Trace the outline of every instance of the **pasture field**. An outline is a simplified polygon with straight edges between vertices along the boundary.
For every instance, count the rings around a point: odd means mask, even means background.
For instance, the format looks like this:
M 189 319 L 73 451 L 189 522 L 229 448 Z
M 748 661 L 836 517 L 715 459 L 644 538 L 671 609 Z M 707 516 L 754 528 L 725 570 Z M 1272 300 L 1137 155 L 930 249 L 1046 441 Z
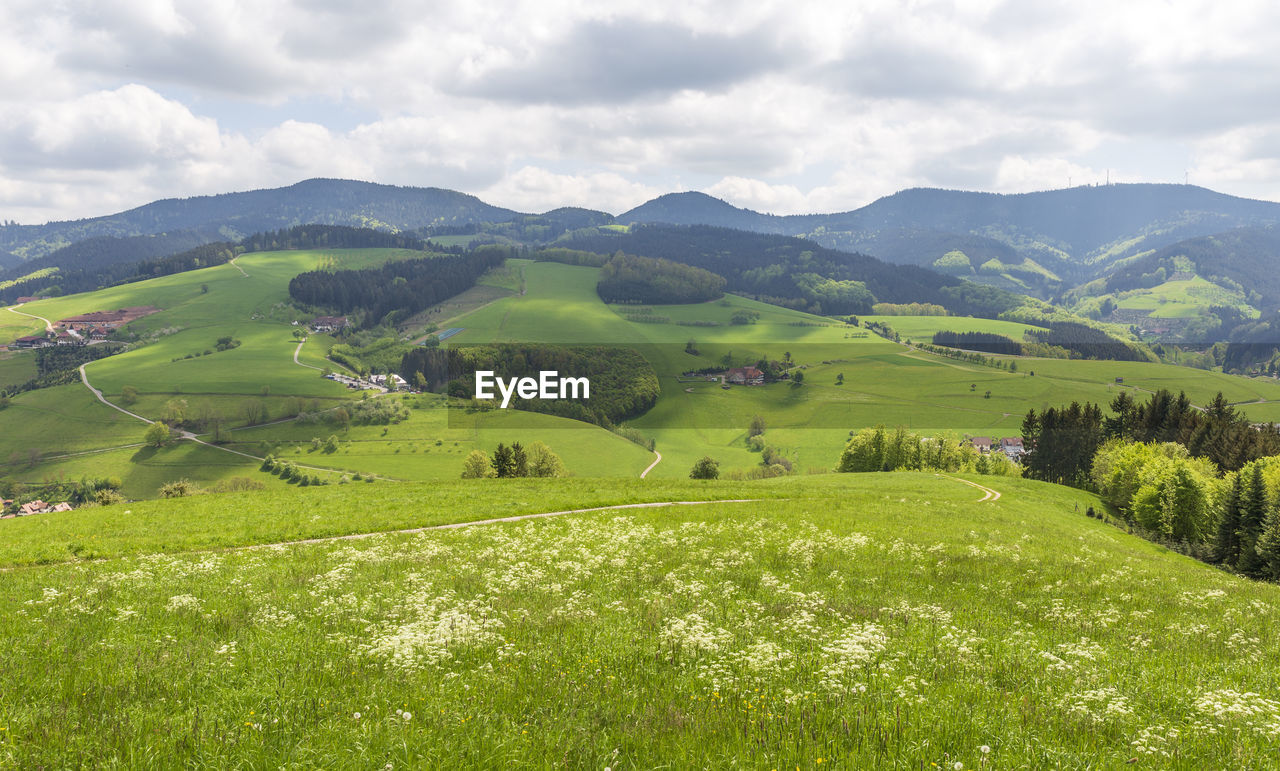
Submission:
M 1236 307 L 1256 318 L 1258 313 L 1241 294 L 1217 285 L 1199 276 L 1191 278 L 1168 281 L 1151 288 L 1119 293 L 1115 297 L 1117 306 L 1122 309 L 1139 310 L 1150 310 L 1153 318 L 1186 318 L 1206 314 L 1210 306 L 1221 305 Z
M 0 344 L 7 344 L 21 337 L 39 334 L 45 330 L 45 324 L 41 321 L 20 314 L 8 307 L 0 309 Z M 27 310 L 25 305 L 16 310 L 21 311 Z
M 843 323 L 733 296 L 720 301 L 679 306 L 607 306 L 595 294 L 596 269 L 548 263 L 524 263 L 528 295 L 507 298 L 453 322 L 466 330 L 452 339 L 460 342 L 509 341 L 629 344 L 642 351 L 659 375 L 662 392 L 656 407 L 630 423 L 655 440 L 664 458 L 651 475 L 670 478 L 686 475 L 696 458 L 709 454 L 721 461 L 723 470 L 751 468 L 760 458 L 746 449 L 745 430 L 753 415 L 761 415 L 776 432 L 766 437 L 803 469 L 833 466 L 849 430 L 878 424 L 899 425 L 930 435 L 942 432 L 995 436 L 1018 436 L 1025 412 L 1080 400 L 1107 405 L 1123 387 L 1140 400 L 1158 387 L 1183 392 L 1202 405 L 1221 390 L 1232 402 L 1280 401 L 1280 384 L 1163 364 L 1018 358 L 1018 373 L 915 351 Z M 719 383 L 676 378 L 683 371 L 722 364 L 726 356 L 737 366 L 762 358 L 781 359 L 788 352 L 805 376 L 805 385 L 797 389 L 786 383 L 722 390 Z M 888 322 L 899 334 L 926 339 L 937 329 L 993 331 L 1019 338 L 1028 325 L 957 317 L 870 317 Z M 760 312 L 760 319 L 749 325 L 730 325 L 731 315 L 743 309 Z M 1239 407 L 1261 421 L 1275 409 L 1266 403 Z M 668 323 L 634 321 L 635 316 L 666 318 Z M 689 340 L 695 341 L 699 356 L 683 352 Z M 714 322 L 719 326 L 680 326 L 678 322 Z
M 37 373 L 36 357 L 33 351 L 14 351 L 12 352 L 0 352 L 0 389 L 20 385 L 36 377 Z
M 10 406 L 0 411 L 0 460 L 5 460 L 6 477 L 20 458 L 24 463 L 31 459 L 34 451 L 39 457 L 65 454 L 142 442 L 145 424 L 103 405 L 79 383 L 21 393 L 12 398 Z
M 1025 331 L 1047 331 L 1040 327 L 1009 321 L 958 316 L 891 316 L 870 315 L 857 317 L 861 323 L 876 322 L 887 325 L 900 335 L 903 340 L 909 339 L 916 342 L 930 342 L 934 333 L 940 331 L 963 332 L 980 332 L 1004 335 L 1016 341 L 1023 341 Z
M 1273 768 L 1280 727 L 1280 586 L 1242 581 L 1079 513 L 1098 499 L 1078 491 L 1017 479 L 978 479 L 1003 494 L 993 502 L 955 478 L 905 473 L 786 478 L 753 483 L 487 480 L 430 485 L 348 485 L 277 494 L 212 496 L 73 512 L 55 539 L 35 532 L 37 518 L 0 522 L 0 550 L 9 564 L 24 564 L 48 544 L 74 542 L 105 559 L 0 572 L 7 666 L 0 670 L 0 765 L 258 766 L 480 767 L 1049 768 L 1116 767 Z M 596 512 L 459 529 L 227 551 L 222 546 L 631 501 L 759 498 L 758 501 Z
M 920 352 L 842 322 L 737 297 L 681 306 L 609 306 L 594 292 L 599 269 L 513 259 L 481 289 L 507 293 L 448 321 L 464 330 L 445 345 L 490 342 L 600 343 L 636 346 L 658 373 L 661 393 L 656 407 L 631 422 L 664 456 L 650 476 L 682 478 L 703 454 L 719 459 L 723 472 L 750 470 L 761 458 L 747 449 L 745 430 L 754 415 L 762 416 L 771 430 L 765 441 L 803 470 L 831 468 L 850 430 L 881 424 L 906 427 L 923 434 L 1017 435 L 1026 411 L 1081 400 L 1107 405 L 1121 388 L 1183 391 L 1201 405 L 1219 391 L 1257 421 L 1280 419 L 1280 383 L 1159 364 L 1021 358 L 1016 373 Z M 190 415 L 219 417 L 235 430 L 233 447 L 258 456 L 270 450 L 302 463 L 405 480 L 454 478 L 471 448 L 491 451 L 498 442 L 542 440 L 561 456 L 572 473 L 583 476 L 636 476 L 656 456 L 596 427 L 541 416 L 498 411 L 451 422 L 442 410 L 414 409 L 409 420 L 393 427 L 250 426 L 253 408 L 263 406 L 272 418 L 344 404 L 354 393 L 320 377 L 319 368 L 341 369 L 324 357 L 334 338 L 314 334 L 299 349 L 286 289 L 290 276 L 313 267 L 366 265 L 409 254 L 392 250 L 250 253 L 227 265 L 31 304 L 30 311 L 53 319 L 90 311 L 153 303 L 164 310 L 134 323 L 148 342 L 134 350 L 86 366 L 91 382 L 117 404 L 126 385 L 140 392 L 131 409 L 154 420 L 183 402 Z M 21 460 L 21 470 L 5 473 L 27 481 L 85 475 L 115 463 L 131 494 L 143 495 L 168 472 L 210 482 L 240 473 L 248 463 L 227 455 L 215 469 L 186 472 L 148 460 L 145 470 L 129 468 L 142 460 L 136 449 L 122 449 L 81 460 L 50 458 L 73 452 L 123 447 L 140 442 L 145 426 L 95 402 L 84 388 L 72 385 L 46 395 L 22 395 L 0 417 L 0 457 Z M 718 382 L 681 378 L 684 371 L 786 358 L 806 383 L 722 389 Z M 867 317 L 882 320 L 905 337 L 927 338 L 939 328 L 1000 332 L 1018 338 L 1027 325 L 956 317 Z M 32 370 L 29 353 L 0 360 L 0 380 L 25 380 Z M 337 434 L 341 449 L 330 455 L 315 452 L 311 440 Z M 241 341 L 229 351 L 214 350 L 221 336 Z M 754 314 L 753 324 L 731 323 L 743 311 Z
M 379 474 L 398 480 L 428 481 L 459 478 L 466 455 L 476 448 L 491 454 L 499 442 L 508 445 L 518 441 L 527 447 L 534 441 L 542 441 L 560 456 L 569 474 L 587 477 L 637 476 L 655 459 L 653 453 L 598 426 L 549 415 L 498 410 L 472 413 L 458 410 L 449 415 L 436 397 L 391 397 L 413 405 L 408 419 L 396 424 L 337 427 L 327 424 L 287 423 L 236 430 L 228 447 L 257 455 L 273 452 L 277 457 L 298 463 Z M 329 454 L 315 448 L 312 439 L 325 440 L 332 435 L 339 439 L 337 451 Z
M 35 467 L 20 466 L 5 478 L 15 481 L 29 483 L 117 477 L 124 483 L 119 492 L 128 500 L 152 498 L 163 484 L 185 478 L 201 487 L 209 487 L 235 478 L 248 479 L 268 489 L 288 487 L 286 483 L 270 475 L 258 472 L 258 463 L 217 449 L 188 442 L 180 442 L 158 449 L 141 444 L 143 427 L 139 424 L 134 445 L 114 450 L 91 451 L 77 456 L 47 458 Z M 334 480 L 336 475 L 319 473 Z

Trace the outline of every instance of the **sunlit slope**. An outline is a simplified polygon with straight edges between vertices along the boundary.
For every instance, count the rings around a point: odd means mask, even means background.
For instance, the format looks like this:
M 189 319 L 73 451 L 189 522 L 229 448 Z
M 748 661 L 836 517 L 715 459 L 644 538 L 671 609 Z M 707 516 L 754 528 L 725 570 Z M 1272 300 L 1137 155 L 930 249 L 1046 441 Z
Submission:
M 451 766 L 905 767 L 1028 768 L 1143 767 L 1274 768 L 1274 738 L 1280 727 L 1280 587 L 1246 582 L 1146 542 L 1082 514 L 1096 499 L 1077 491 L 1021 480 L 979 479 L 1002 494 L 994 503 L 958 480 L 915 473 L 789 478 L 756 483 L 486 481 L 437 485 L 364 485 L 150 503 L 74 513 L 43 534 L 30 519 L 0 522 L 6 563 L 70 538 L 124 559 L 7 571 L 0 600 L 8 665 L 0 670 L 1 764 L 28 767 L 155 757 L 167 765 L 310 765 L 429 766 L 447 757 Z M 570 508 L 566 493 L 584 506 L 637 500 L 761 499 L 749 502 L 598 512 L 463 529 L 263 549 L 180 554 L 184 550 Z
M 754 414 L 762 416 L 772 432 L 766 439 L 787 449 L 798 468 L 830 468 L 851 430 L 879 424 L 904 426 L 927 434 L 949 431 L 992 436 L 1018 435 L 1025 412 L 1079 400 L 1106 405 L 1123 389 L 1140 401 L 1147 391 L 1163 388 L 1186 392 L 1196 403 L 1207 403 L 1219 390 L 1235 403 L 1280 400 L 1280 384 L 1161 364 L 1018 358 L 1016 372 L 920 352 L 843 323 L 733 296 L 715 302 L 678 306 L 607 306 L 595 294 L 596 269 L 548 263 L 520 263 L 528 285 L 525 296 L 505 298 L 450 323 L 465 330 L 450 339 L 448 345 L 499 341 L 628 344 L 642 351 L 659 374 L 662 394 L 656 407 L 630 423 L 656 439 L 665 460 L 652 473 L 659 476 L 684 476 L 695 459 L 709 453 L 731 469 L 757 465 L 760 456 L 746 450 L 746 428 Z M 741 365 L 762 358 L 781 360 L 789 353 L 804 375 L 804 385 L 796 389 L 786 382 L 763 387 L 722 389 L 719 382 L 679 379 L 683 371 L 723 365 L 726 360 Z M 1029 327 L 1006 322 L 950 317 L 883 317 L 883 321 L 926 340 L 936 328 L 1016 334 Z M 1264 403 L 1240 407 L 1264 420 L 1280 406 Z M 750 325 L 731 324 L 733 314 L 746 310 L 760 314 Z M 690 340 L 699 355 L 685 353 Z

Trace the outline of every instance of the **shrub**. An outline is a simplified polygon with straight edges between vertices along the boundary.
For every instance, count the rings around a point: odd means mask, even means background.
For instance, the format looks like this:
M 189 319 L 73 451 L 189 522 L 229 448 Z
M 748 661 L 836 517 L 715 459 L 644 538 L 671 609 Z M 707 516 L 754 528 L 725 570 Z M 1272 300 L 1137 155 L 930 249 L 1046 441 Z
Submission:
M 719 476 L 719 469 L 718 462 L 709 456 L 704 456 L 695 463 L 691 470 L 690 475 L 690 479 L 717 479 Z

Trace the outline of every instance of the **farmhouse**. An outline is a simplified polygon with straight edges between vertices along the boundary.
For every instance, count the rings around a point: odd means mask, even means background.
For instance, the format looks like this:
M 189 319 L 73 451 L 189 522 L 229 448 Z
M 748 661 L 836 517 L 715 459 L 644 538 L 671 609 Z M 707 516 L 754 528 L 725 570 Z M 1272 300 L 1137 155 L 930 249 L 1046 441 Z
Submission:
M 56 504 L 50 504 L 38 499 L 22 505 L 21 505 L 17 513 L 18 516 L 28 516 L 36 514 L 55 512 L 71 511 L 72 507 L 69 503 L 63 502 Z
M 311 322 L 311 328 L 318 333 L 329 333 L 344 329 L 351 325 L 346 316 L 318 316 Z
M 725 374 L 725 379 L 728 384 L 748 385 L 764 385 L 764 372 L 753 366 L 734 368 L 729 369 Z
M 42 336 L 25 336 L 19 338 L 14 342 L 13 346 L 17 348 L 40 348 L 54 345 L 52 340 Z
M 117 328 L 137 319 L 161 311 L 155 306 L 136 306 L 109 311 L 96 311 L 59 320 L 56 325 L 72 331 L 89 329 L 95 327 L 109 330 Z
M 1019 461 L 1025 450 L 1022 437 L 1008 437 L 1000 439 L 999 448 L 1003 452 L 1013 461 Z
M 993 444 L 993 440 L 989 437 L 974 437 L 969 440 L 971 445 L 980 452 L 986 453 L 991 451 Z

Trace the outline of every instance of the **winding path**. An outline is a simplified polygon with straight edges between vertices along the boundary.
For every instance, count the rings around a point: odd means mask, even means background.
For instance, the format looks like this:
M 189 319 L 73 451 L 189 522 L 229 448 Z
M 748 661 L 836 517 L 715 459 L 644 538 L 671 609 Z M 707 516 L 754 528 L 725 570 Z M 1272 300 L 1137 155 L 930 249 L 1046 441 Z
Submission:
M 641 479 L 646 478 L 647 474 L 662 461 L 662 455 L 655 449 L 653 451 L 656 457 L 656 458 L 646 469 L 641 472 L 640 477 Z
M 197 444 L 258 462 L 264 460 L 263 456 L 259 456 L 204 441 L 192 432 L 183 430 L 176 432 L 179 438 L 189 440 Z M 80 365 L 79 370 L 82 382 L 95 396 L 102 403 L 118 411 L 145 423 L 152 424 L 156 422 L 127 410 L 107 400 L 100 390 L 91 385 L 86 374 L 85 365 Z M 327 473 L 344 473 L 341 469 L 313 466 L 295 463 L 296 468 Z M 378 479 L 389 481 L 401 481 L 394 478 L 366 472 L 366 476 L 372 476 Z
M 321 370 L 323 368 L 304 364 L 299 361 L 299 355 L 308 338 L 304 337 L 298 344 L 293 355 L 293 360 L 296 365 L 315 370 Z
M 602 511 L 645 508 L 661 508 L 665 507 L 757 502 L 764 499 L 717 499 L 698 501 L 665 501 L 610 505 L 588 508 L 536 513 L 412 528 L 322 537 L 266 544 L 255 544 L 247 546 L 235 547 L 225 550 L 243 550 L 313 544 L 347 540 L 357 540 L 386 535 L 413 534 L 432 531 L 457 529 L 469 527 L 512 522 Z
M 1001 498 L 1001 493 L 995 490 L 965 479 L 939 474 L 940 477 L 957 481 L 975 488 L 985 493 L 983 497 L 978 502 L 996 501 Z
M 45 323 L 47 332 L 54 332 L 54 327 L 50 320 L 43 317 L 27 313 L 17 310 L 22 304 L 8 307 L 8 310 L 16 314 L 25 316 L 43 321 Z

